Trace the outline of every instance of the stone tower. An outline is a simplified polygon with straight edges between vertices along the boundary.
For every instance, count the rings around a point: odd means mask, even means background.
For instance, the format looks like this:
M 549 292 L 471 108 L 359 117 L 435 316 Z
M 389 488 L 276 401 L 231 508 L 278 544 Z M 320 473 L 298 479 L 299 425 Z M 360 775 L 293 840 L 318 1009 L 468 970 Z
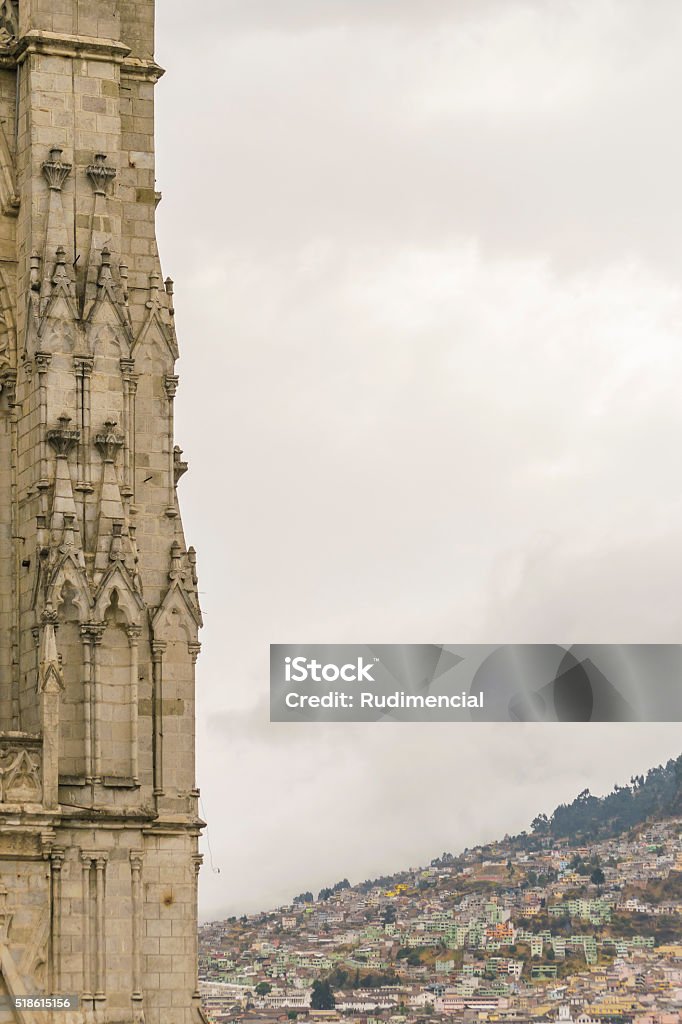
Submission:
M 51 1021 L 51 1015 L 6 1010 L 7 994 L 65 993 L 79 996 L 80 1010 L 54 1020 L 183 1024 L 203 1020 L 197 989 L 197 894 L 199 821 L 194 769 L 194 676 L 200 618 L 194 550 L 185 546 L 175 488 L 187 466 L 174 442 L 173 406 L 178 381 L 172 281 L 163 282 L 155 238 L 154 87 L 162 72 L 154 59 L 154 0 L 0 0 L 0 998 L 0 1021 Z

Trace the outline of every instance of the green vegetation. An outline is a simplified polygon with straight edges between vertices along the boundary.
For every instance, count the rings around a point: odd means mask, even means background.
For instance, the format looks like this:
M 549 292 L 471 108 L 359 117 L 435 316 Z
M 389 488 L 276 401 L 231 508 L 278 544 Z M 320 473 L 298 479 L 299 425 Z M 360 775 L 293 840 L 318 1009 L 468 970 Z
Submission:
M 326 980 L 333 989 L 343 989 L 347 988 L 362 989 L 369 989 L 394 986 L 400 981 L 394 971 L 377 972 L 356 970 L 352 972 L 342 967 L 336 967 L 326 976 Z
M 315 980 L 312 985 L 311 1008 L 317 1010 L 331 1010 L 335 1008 L 335 999 L 329 981 L 323 980 Z
M 332 896 L 346 889 L 350 888 L 350 884 L 347 878 L 346 878 L 331 887 L 322 889 L 318 895 L 318 900 L 323 901 L 327 900 Z
M 533 821 L 531 826 L 534 836 L 558 838 L 579 836 L 585 839 L 594 839 L 618 835 L 642 823 L 652 817 L 664 817 L 682 813 L 682 754 L 676 759 L 669 760 L 666 765 L 651 769 L 646 775 L 632 776 L 629 787 L 616 785 L 611 793 L 602 798 L 592 796 L 588 789 L 583 790 L 572 803 L 559 805 L 550 817 L 541 813 Z

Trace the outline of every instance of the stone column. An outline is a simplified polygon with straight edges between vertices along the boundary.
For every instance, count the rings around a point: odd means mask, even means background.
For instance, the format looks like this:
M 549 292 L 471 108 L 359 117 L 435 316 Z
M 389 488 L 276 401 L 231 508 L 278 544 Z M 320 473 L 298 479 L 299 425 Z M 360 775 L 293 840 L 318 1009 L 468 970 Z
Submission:
M 166 641 L 153 641 L 151 646 L 152 650 L 153 692 L 152 708 L 153 712 L 153 744 L 154 748 L 153 769 L 153 783 L 154 795 L 159 796 L 164 794 L 163 781 L 163 654 L 167 646 Z
M 91 783 L 93 779 L 93 748 L 92 725 L 92 640 L 89 625 L 83 625 L 80 629 L 83 655 L 82 659 L 83 671 L 84 715 L 84 758 L 86 782 Z
M 194 885 L 193 889 L 194 909 L 194 920 L 196 923 L 198 912 L 198 886 L 200 869 L 203 862 L 203 855 L 199 854 L 192 855 L 192 861 L 194 869 Z M 198 937 L 198 927 L 195 923 L 194 934 L 194 949 L 193 953 L 194 957 L 195 973 L 193 999 L 200 1002 L 199 978 L 198 969 L 199 946 Z
M 83 907 L 82 921 L 83 937 L 83 986 L 82 999 L 84 1003 L 93 1000 L 92 953 L 91 916 L 92 911 L 91 902 L 91 878 L 92 854 L 85 852 L 81 852 Z
M 132 1003 L 141 1003 L 143 998 L 142 985 L 141 942 L 142 944 L 143 924 L 142 886 L 141 877 L 143 862 L 143 850 L 130 850 L 132 907 Z
M 107 859 L 107 854 L 98 853 L 95 861 L 96 877 L 96 964 L 95 1001 L 101 1004 L 106 1000 L 106 958 L 105 897 L 105 875 Z
M 18 430 L 18 409 L 16 400 L 17 384 L 17 371 L 5 365 L 2 371 L 2 388 L 7 398 L 11 437 L 10 528 L 13 552 L 13 566 L 10 597 L 11 603 L 11 702 L 12 730 L 19 731 L 21 727 L 20 702 L 20 662 L 21 656 L 19 639 L 20 623 L 20 609 L 18 583 L 21 558 L 19 532 L 19 520 L 17 474 Z
M 44 352 L 37 352 L 35 356 L 35 363 L 38 376 L 39 406 L 40 441 L 39 463 L 40 467 L 39 474 L 38 489 L 41 493 L 41 503 L 40 510 L 42 514 L 47 514 L 47 501 L 46 492 L 49 487 L 46 432 L 47 426 L 47 375 L 52 359 L 52 354 Z
M 173 441 L 174 437 L 174 400 L 177 390 L 179 378 L 173 374 L 165 377 L 165 388 L 169 403 L 168 420 L 168 506 L 165 514 L 170 517 L 175 517 L 177 513 L 175 497 L 175 458 Z
M 120 359 L 123 387 L 123 413 L 124 455 L 122 496 L 129 498 L 134 496 L 134 488 L 132 474 L 134 439 L 133 410 L 134 396 L 136 389 L 136 378 L 133 372 L 135 364 L 135 359 Z
M 94 767 L 94 782 L 102 782 L 102 752 L 101 729 L 102 693 L 100 656 L 103 634 L 105 628 L 103 624 L 93 625 L 90 628 L 92 659 L 91 665 L 92 679 L 91 692 L 93 704 L 92 726 L 94 751 L 93 755 Z
M 51 991 L 57 994 L 61 993 L 61 956 L 62 952 L 61 931 L 62 907 L 62 869 L 65 853 L 63 848 L 53 847 L 50 855 L 52 902 L 51 969 L 52 982 Z
M 91 478 L 91 379 L 94 363 L 93 356 L 78 356 L 73 359 L 77 382 L 77 395 L 79 424 L 81 428 L 81 441 L 78 460 L 79 478 L 76 485 L 76 490 L 89 494 L 93 489 Z
M 196 787 L 196 738 L 193 731 L 190 738 L 191 744 L 191 754 L 193 769 L 192 780 L 193 788 L 190 794 L 195 815 L 198 813 L 199 790 Z M 195 677 L 197 660 L 201 650 L 201 643 L 196 641 L 188 643 L 188 648 L 192 661 L 193 668 L 192 689 L 193 699 L 195 692 Z
M 130 650 L 130 673 L 131 737 L 131 774 L 135 784 L 139 783 L 139 735 L 138 702 L 139 641 L 142 630 L 139 626 L 131 625 L 126 628 Z

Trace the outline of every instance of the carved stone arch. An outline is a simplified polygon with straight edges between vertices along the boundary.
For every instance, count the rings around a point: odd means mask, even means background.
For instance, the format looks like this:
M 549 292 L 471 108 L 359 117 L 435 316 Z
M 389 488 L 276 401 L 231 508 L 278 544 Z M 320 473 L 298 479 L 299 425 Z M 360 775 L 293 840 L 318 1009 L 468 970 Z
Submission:
M 79 338 L 72 311 L 66 298 L 58 296 L 52 307 L 41 322 L 38 329 L 38 334 L 46 349 L 51 352 L 74 353 L 78 347 Z
M 165 791 L 179 796 L 191 793 L 195 787 L 194 762 L 194 738 L 192 724 L 195 708 L 195 659 L 199 646 L 197 642 L 198 626 L 196 614 L 180 581 L 174 578 L 152 621 L 153 638 L 161 652 L 161 661 L 157 668 L 157 679 L 162 678 L 164 700 L 174 709 L 175 720 L 173 729 L 165 732 L 163 739 L 163 774 Z
M 59 756 L 59 774 L 63 777 L 84 777 L 86 773 L 86 718 L 89 710 L 86 706 L 88 699 L 85 690 L 85 666 L 83 644 L 82 624 L 89 619 L 89 605 L 82 608 L 83 594 L 77 587 L 78 578 L 73 582 L 68 572 L 63 578 L 60 589 L 55 592 L 60 603 L 55 606 L 58 615 L 57 644 L 62 666 L 63 686 L 60 703 L 59 727 L 60 731 Z
M 88 330 L 88 349 L 94 359 L 91 385 L 92 401 L 91 417 L 93 423 L 103 423 L 109 420 L 121 425 L 124 421 L 124 409 L 123 390 L 120 365 L 121 359 L 127 357 L 129 349 L 126 341 L 118 328 L 109 323 L 104 323 Z
M 174 581 L 152 619 L 152 627 L 154 638 L 158 640 L 164 640 L 170 632 L 176 634 L 178 629 L 182 631 L 188 644 L 196 642 L 198 634 L 199 624 L 196 613 L 184 589 L 178 581 Z
M 87 328 L 88 346 L 90 353 L 96 356 L 98 352 L 101 352 L 104 346 L 115 346 L 114 359 L 129 358 L 131 347 L 130 339 L 126 329 L 127 325 L 122 324 L 118 317 L 102 317 L 97 318 L 89 323 Z M 116 307 L 111 307 L 113 311 Z
M 12 300 L 5 272 L 0 267 L 0 371 L 5 365 L 16 369 L 17 363 L 16 338 L 16 325 Z
M 100 585 L 94 607 L 94 617 L 99 621 L 104 621 L 107 611 L 112 603 L 112 595 L 116 592 L 115 602 L 125 618 L 127 625 L 140 625 L 144 604 L 139 594 L 134 589 L 129 576 L 122 568 L 120 564 L 116 564 L 107 574 Z
M 64 591 L 66 586 L 70 585 L 74 592 L 73 602 L 78 608 L 80 622 L 90 621 L 93 604 L 89 588 L 83 571 L 72 554 L 67 554 L 54 573 L 47 588 L 46 603 L 51 603 L 58 613 L 64 601 Z
M 21 750 L 4 772 L 3 785 L 3 795 L 6 803 L 40 803 L 42 796 L 39 763 L 36 757 L 30 756 L 28 750 Z
M 165 372 L 171 372 L 179 355 L 177 345 L 172 330 L 160 317 L 158 311 L 153 311 L 139 332 L 132 346 L 131 355 L 137 356 L 140 352 L 146 348 L 152 349 L 156 347 L 161 357 L 160 361 L 164 368 Z
M 92 337 L 90 352 L 96 351 L 96 335 L 103 327 L 107 327 L 114 331 L 121 348 L 121 356 L 127 358 L 133 345 L 133 334 L 127 314 L 124 308 L 108 292 L 96 300 L 87 317 L 88 334 Z
M 136 603 L 129 592 L 111 580 L 103 597 L 108 599 L 102 606 L 102 623 L 104 627 L 99 655 L 107 669 L 101 676 L 98 716 L 98 733 L 100 737 L 101 774 L 105 782 L 110 778 L 136 780 L 138 775 L 137 732 L 138 698 L 137 683 L 138 661 L 137 645 L 141 629 L 137 624 Z

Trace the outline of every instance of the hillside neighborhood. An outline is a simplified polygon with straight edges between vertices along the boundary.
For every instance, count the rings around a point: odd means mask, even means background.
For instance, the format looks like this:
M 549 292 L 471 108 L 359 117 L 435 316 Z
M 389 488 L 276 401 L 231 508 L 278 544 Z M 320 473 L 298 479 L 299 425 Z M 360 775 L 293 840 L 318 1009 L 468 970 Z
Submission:
M 455 855 L 444 853 L 425 867 L 351 886 L 346 879 L 317 894 L 305 893 L 272 912 L 205 924 L 200 931 L 200 972 L 202 997 L 207 1017 L 215 1024 L 346 1021 L 350 1024 L 432 1024 L 440 1022 L 550 1022 L 554 1024 L 682 1024 L 682 814 L 660 815 L 603 836 L 594 821 L 617 807 L 634 805 L 617 786 L 615 795 L 599 802 L 586 791 L 569 807 L 535 819 L 531 831 Z M 590 824 L 573 835 L 556 835 L 568 819 Z M 648 780 L 630 780 L 644 807 Z

